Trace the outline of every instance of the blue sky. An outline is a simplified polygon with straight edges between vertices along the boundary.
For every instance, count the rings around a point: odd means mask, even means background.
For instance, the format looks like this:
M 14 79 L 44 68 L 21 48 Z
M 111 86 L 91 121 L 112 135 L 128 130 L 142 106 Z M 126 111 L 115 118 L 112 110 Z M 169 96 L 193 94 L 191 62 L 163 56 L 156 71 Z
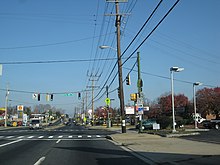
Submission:
M 66 0 L 62 1 L 58 0 L 2 0 L 0 3 L 0 20 L 1 24 L 0 39 L 0 61 L 3 65 L 3 73 L 0 79 L 0 106 L 4 106 L 6 85 L 8 84 L 10 89 L 16 91 L 11 91 L 9 97 L 11 106 L 20 104 L 28 106 L 33 106 L 36 104 L 44 104 L 48 103 L 52 106 L 60 107 L 70 114 L 74 112 L 74 107 L 80 107 L 83 101 L 77 98 L 77 93 L 88 89 L 88 103 L 91 109 L 91 88 L 86 88 L 92 85 L 90 80 L 95 79 L 95 86 L 100 87 L 95 89 L 94 95 L 98 97 L 96 97 L 95 107 L 105 105 L 105 94 L 102 98 L 101 96 L 105 90 L 100 89 L 106 85 L 110 85 L 109 90 L 114 92 L 109 93 L 109 97 L 115 99 L 111 105 L 118 108 L 119 105 L 116 88 L 118 87 L 118 77 L 111 83 L 117 71 L 117 66 L 113 73 L 105 85 L 105 83 L 116 61 L 116 53 L 113 49 L 100 50 L 99 45 L 108 45 L 116 49 L 115 25 L 115 16 L 106 16 L 104 14 L 115 13 L 114 3 L 106 3 L 105 0 L 92 0 L 78 1 Z M 174 74 L 175 79 L 180 80 L 174 82 L 175 93 L 182 93 L 191 99 L 192 97 L 192 82 L 201 81 L 204 85 L 197 88 L 212 87 L 219 86 L 220 52 L 220 24 L 219 20 L 220 12 L 220 0 L 181 0 L 168 16 L 140 48 L 142 78 L 144 82 L 143 92 L 148 99 L 152 101 L 161 95 L 170 91 L 169 68 L 173 66 L 177 66 L 186 68 L 183 72 Z M 159 2 L 154 0 L 142 1 L 128 0 L 128 3 L 120 4 L 120 11 L 127 14 L 122 19 L 121 30 L 122 34 L 121 43 L 121 51 L 123 52 Z M 167 0 L 162 2 L 159 9 L 128 50 L 123 56 L 122 62 L 133 52 L 175 2 L 175 0 Z M 131 74 L 131 86 L 124 85 L 125 99 L 125 104 L 129 103 L 130 93 L 135 93 L 137 90 L 136 84 L 137 78 L 137 72 L 133 71 Z M 130 69 L 134 65 L 136 54 L 123 65 L 123 77 L 125 78 Z M 45 93 L 55 93 L 53 102 L 46 102 L 45 97 Z M 32 100 L 32 92 L 37 93 L 42 93 L 40 102 Z M 71 97 L 67 97 L 62 93 L 70 93 L 71 91 L 75 95 Z M 18 62 L 22 62 L 22 64 L 15 64 Z

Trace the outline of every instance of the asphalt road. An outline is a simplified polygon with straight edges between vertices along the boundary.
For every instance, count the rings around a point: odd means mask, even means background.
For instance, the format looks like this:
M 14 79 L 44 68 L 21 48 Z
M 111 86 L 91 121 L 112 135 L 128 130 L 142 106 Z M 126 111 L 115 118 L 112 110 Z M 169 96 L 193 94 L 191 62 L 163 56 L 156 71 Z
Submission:
M 72 126 L 66 126 L 58 129 L 50 130 L 29 130 L 28 128 L 24 129 L 18 129 L 0 130 L 0 164 L 3 165 L 40 165 L 38 164 L 47 165 L 54 165 L 58 164 L 67 165 L 71 164 L 82 165 L 115 165 L 119 164 L 134 165 L 146 165 L 147 163 L 135 157 L 129 152 L 124 150 L 119 146 L 114 144 L 104 137 L 114 132 L 110 132 L 103 130 L 90 130 L 81 126 L 70 125 Z
M 209 130 L 211 131 L 198 132 L 201 134 L 197 135 L 190 136 L 180 137 L 188 140 L 203 142 L 209 143 L 220 144 L 220 132 L 219 130 L 211 129 Z

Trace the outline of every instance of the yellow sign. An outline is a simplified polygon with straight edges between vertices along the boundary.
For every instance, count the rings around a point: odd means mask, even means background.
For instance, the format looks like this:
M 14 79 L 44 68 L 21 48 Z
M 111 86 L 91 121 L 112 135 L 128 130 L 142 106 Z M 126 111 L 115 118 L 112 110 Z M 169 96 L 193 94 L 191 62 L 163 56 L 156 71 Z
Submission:
M 109 107 L 111 100 L 108 98 L 106 98 L 105 101 L 106 105 L 108 105 Z
M 17 108 L 18 111 L 23 111 L 24 106 L 22 105 L 18 105 Z
M 137 101 L 137 98 L 138 94 L 136 93 L 132 93 L 134 94 L 130 94 L 130 97 L 131 101 Z
M 5 107 L 1 107 L 0 109 L 1 111 L 5 111 Z

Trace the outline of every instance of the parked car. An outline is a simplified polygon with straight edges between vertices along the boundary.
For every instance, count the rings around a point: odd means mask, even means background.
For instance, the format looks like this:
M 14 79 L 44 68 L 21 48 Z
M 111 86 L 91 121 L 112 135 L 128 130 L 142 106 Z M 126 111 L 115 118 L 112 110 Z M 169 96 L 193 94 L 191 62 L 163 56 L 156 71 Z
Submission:
M 153 124 L 157 124 L 156 120 L 154 119 L 149 119 L 145 120 L 142 120 L 142 129 L 145 130 L 149 130 L 153 129 Z M 136 129 L 139 129 L 140 128 L 140 124 L 139 122 L 136 126 Z
M 220 129 L 219 126 L 220 128 L 220 119 L 213 119 L 211 120 L 207 120 L 202 122 L 203 126 L 206 128 L 214 128 L 218 130 Z

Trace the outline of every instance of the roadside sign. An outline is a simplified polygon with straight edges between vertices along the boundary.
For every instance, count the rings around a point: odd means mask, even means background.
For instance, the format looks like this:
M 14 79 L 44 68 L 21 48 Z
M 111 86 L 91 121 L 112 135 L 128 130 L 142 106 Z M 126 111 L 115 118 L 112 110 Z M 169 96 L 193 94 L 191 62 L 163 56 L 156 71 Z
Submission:
M 108 105 L 109 107 L 111 100 L 108 98 L 106 98 L 105 101 L 106 105 Z
M 17 107 L 17 111 L 23 111 L 24 106 L 22 105 L 18 105 Z
M 131 106 L 126 106 L 125 109 L 125 114 L 128 115 L 135 114 L 134 106 L 129 107 Z
M 1 111 L 5 111 L 5 107 L 1 107 L 0 109 Z
M 144 110 L 143 104 L 139 104 L 137 105 L 138 107 L 138 114 L 141 115 L 143 114 L 143 110 Z
M 73 96 L 73 93 L 65 93 L 64 96 Z

